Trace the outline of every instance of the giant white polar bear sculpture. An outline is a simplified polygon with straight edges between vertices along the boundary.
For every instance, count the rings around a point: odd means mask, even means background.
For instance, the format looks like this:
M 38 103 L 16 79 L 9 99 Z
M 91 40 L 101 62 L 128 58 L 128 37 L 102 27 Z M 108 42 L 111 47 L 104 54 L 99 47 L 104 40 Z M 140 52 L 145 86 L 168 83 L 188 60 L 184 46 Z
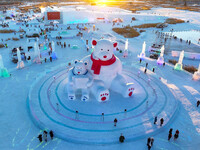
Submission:
M 114 55 L 113 51 L 114 49 L 117 45 L 117 43 L 112 43 L 111 41 L 107 40 L 103 40 L 97 41 L 93 40 L 91 45 L 95 46 L 93 53 L 83 59 L 84 61 L 88 62 L 87 68 L 88 70 L 93 76 L 94 81 L 91 87 L 91 91 L 98 101 L 103 102 L 101 101 L 106 101 L 108 100 L 110 95 L 109 90 L 110 89 L 115 92 L 119 93 L 125 97 L 131 97 L 133 93 L 134 88 L 133 83 L 130 83 L 126 81 L 122 74 L 122 65 L 120 60 Z

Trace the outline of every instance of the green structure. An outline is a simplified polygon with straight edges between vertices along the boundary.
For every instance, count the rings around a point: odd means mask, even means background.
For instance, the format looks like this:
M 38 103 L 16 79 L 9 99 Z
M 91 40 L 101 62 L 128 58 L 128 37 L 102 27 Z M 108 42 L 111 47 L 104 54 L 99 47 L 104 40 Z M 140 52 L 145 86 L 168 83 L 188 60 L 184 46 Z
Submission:
M 10 75 L 7 70 L 6 68 L 2 68 L 0 71 L 0 77 L 10 77 Z
M 174 68 L 176 70 L 182 70 L 182 63 L 184 56 L 184 52 L 183 50 L 180 54 L 179 60 L 178 63 L 177 62 Z
M 177 63 L 174 68 L 176 70 L 182 70 L 182 64 L 179 64 Z
M 0 54 L 0 77 L 10 77 L 10 75 L 7 70 L 8 69 L 4 68 L 2 57 Z

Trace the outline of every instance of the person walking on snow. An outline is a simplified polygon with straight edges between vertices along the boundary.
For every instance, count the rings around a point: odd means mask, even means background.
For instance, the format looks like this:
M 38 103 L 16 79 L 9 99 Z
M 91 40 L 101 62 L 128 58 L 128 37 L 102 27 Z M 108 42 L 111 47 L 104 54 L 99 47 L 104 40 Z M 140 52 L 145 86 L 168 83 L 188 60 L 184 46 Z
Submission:
M 152 72 L 155 72 L 155 68 L 154 69 L 153 67 Z
M 118 121 L 116 117 L 114 120 L 114 125 L 115 127 Z
M 151 139 L 151 144 L 150 142 L 151 146 L 152 147 L 154 142 L 154 138 L 152 136 Z
M 121 132 L 121 134 L 119 138 L 119 142 L 122 143 L 124 142 L 125 138 Z
M 147 140 L 147 146 L 150 144 L 151 140 L 150 136 Z
M 102 119 L 104 122 L 104 113 L 102 113 Z
M 172 127 L 169 131 L 168 137 L 168 141 L 171 139 L 172 135 L 172 129 L 173 131 Z
M 198 99 L 197 104 L 197 108 L 199 106 L 200 102 Z
M 157 122 L 157 115 L 154 119 L 154 124 L 158 123 Z
M 164 122 L 164 119 L 162 117 L 160 120 L 160 126 L 162 126 Z
M 76 109 L 76 113 L 75 118 L 77 121 L 79 118 L 78 111 Z
M 49 135 L 50 133 L 51 140 L 53 140 L 54 134 L 52 130 L 50 130 Z
M 47 131 L 43 131 L 43 137 L 45 141 L 46 143 L 47 141 Z
M 42 141 L 42 134 L 39 134 L 37 138 L 38 138 L 41 144 Z
M 146 75 L 147 69 L 147 68 L 145 68 L 144 72 Z
M 173 129 L 171 128 L 170 127 L 169 133 L 172 133 Z
M 148 150 L 150 150 L 153 145 L 154 139 L 154 138 L 149 137 L 147 140 L 147 142 Z
M 174 137 L 175 140 L 178 139 L 179 135 L 179 130 L 176 130 Z

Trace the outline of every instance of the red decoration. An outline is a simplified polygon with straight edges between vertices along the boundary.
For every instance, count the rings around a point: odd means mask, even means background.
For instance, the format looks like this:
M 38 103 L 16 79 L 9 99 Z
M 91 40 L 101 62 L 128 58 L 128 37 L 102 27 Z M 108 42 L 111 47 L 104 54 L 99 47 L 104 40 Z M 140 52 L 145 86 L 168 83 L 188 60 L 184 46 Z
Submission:
M 92 43 L 92 45 L 96 46 L 97 45 L 97 41 L 95 40 L 93 40 Z
M 106 18 L 96 18 L 99 20 L 104 20 Z
M 60 20 L 60 12 L 47 12 L 47 16 L 48 20 Z
M 117 43 L 114 43 L 113 46 L 116 47 L 117 47 Z
M 93 58 L 93 52 L 91 55 L 91 59 L 93 63 L 92 64 L 91 70 L 94 70 L 94 74 L 100 75 L 98 74 L 100 74 L 101 66 L 107 66 L 112 64 L 116 61 L 116 57 L 113 55 L 111 59 L 107 60 L 108 61 L 97 60 Z

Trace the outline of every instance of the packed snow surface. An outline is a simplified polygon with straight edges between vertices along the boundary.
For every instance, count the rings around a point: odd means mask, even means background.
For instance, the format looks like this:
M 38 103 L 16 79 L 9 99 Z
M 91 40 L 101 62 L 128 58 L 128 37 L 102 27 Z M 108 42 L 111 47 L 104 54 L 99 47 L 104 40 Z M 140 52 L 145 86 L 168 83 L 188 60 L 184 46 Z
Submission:
M 169 32 L 172 28 L 176 31 L 184 31 L 199 30 L 200 22 L 200 13 L 182 10 L 178 10 L 166 8 L 157 8 L 135 14 L 119 8 L 83 5 L 78 8 L 71 6 L 56 8 L 62 10 L 66 10 L 63 15 L 65 21 L 68 17 L 81 15 L 83 19 L 93 20 L 90 22 L 95 24 L 96 31 L 92 32 L 93 24 L 79 25 L 80 29 L 85 27 L 89 30 L 83 30 L 83 37 L 70 37 L 60 40 L 49 37 L 51 41 L 55 41 L 55 51 L 58 59 L 51 62 L 48 60 L 40 64 L 24 62 L 26 66 L 22 69 L 16 69 L 17 65 L 11 61 L 11 49 L 20 46 L 27 50 L 28 43 L 26 37 L 17 41 L 4 41 L 8 38 L 17 37 L 21 33 L 0 34 L 0 39 L 4 39 L 3 44 L 7 43 L 9 48 L 1 48 L 0 53 L 3 59 L 4 67 L 7 68 L 11 75 L 9 78 L 0 78 L 0 86 L 1 84 L 0 97 L 1 102 L 0 109 L 0 149 L 5 150 L 9 150 L 13 149 L 20 150 L 38 150 L 42 149 L 49 150 L 58 150 L 67 149 L 78 150 L 83 149 L 92 150 L 97 149 L 114 150 L 118 149 L 128 150 L 132 149 L 143 150 L 147 149 L 146 141 L 149 136 L 154 137 L 155 141 L 152 149 L 185 150 L 196 150 L 200 145 L 200 110 L 196 106 L 197 100 L 200 100 L 200 81 L 193 81 L 190 73 L 183 71 L 174 71 L 172 66 L 166 62 L 166 66 L 158 66 L 156 60 L 147 58 L 140 63 L 137 57 L 142 50 L 142 45 L 145 40 L 148 47 L 151 45 L 155 38 L 152 28 L 148 29 L 138 37 L 129 39 L 128 53 L 128 57 L 124 58 L 122 53 L 115 51 L 115 55 L 122 61 L 123 67 L 123 73 L 126 78 L 134 82 L 135 90 L 132 98 L 124 98 L 117 94 L 111 91 L 111 100 L 105 103 L 98 103 L 91 94 L 91 99 L 87 102 L 80 101 L 80 93 L 77 93 L 77 100 L 73 101 L 68 100 L 65 88 L 67 81 L 67 75 L 69 67 L 68 62 L 73 65 L 74 59 L 80 59 L 92 53 L 87 50 L 86 40 L 89 40 L 89 48 L 92 38 L 99 39 L 106 36 L 118 42 L 120 49 L 124 49 L 126 39 L 112 31 L 112 23 L 108 22 L 115 18 L 122 18 L 124 22 L 114 26 L 119 27 L 122 25 L 137 25 L 145 23 L 152 23 L 163 22 L 169 17 L 182 19 L 191 22 L 174 25 L 170 25 L 162 32 Z M 55 137 L 52 141 L 48 134 L 48 142 L 39 143 L 37 136 L 45 130 L 54 130 Z M 173 128 L 173 136 L 177 128 L 180 132 L 178 140 L 171 139 L 167 141 L 169 128 Z M 19 30 L 21 28 L 27 30 L 25 26 L 18 24 L 14 21 L 8 21 L 11 29 Z M 192 64 L 195 66 L 199 66 L 199 61 L 195 60 L 183 60 L 183 63 Z M 56 44 L 57 41 L 66 42 L 67 47 L 63 48 Z M 120 144 L 118 140 L 121 133 L 125 136 L 125 142 Z M 39 40 L 40 44 L 45 44 L 44 36 L 41 36 Z M 160 118 L 164 117 L 165 122 L 161 128 L 160 124 Z M 118 121 L 116 128 L 114 127 L 113 120 L 117 117 Z M 106 22 L 97 21 L 96 18 L 106 18 Z M 157 124 L 152 123 L 156 115 L 158 119 Z M 143 73 L 146 65 L 148 63 L 146 75 Z M 132 17 L 136 17 L 136 21 L 131 22 Z M 194 49 L 196 53 L 200 52 L 200 49 Z M 71 25 L 72 28 L 76 28 L 76 25 Z M 151 72 L 154 67 L 156 72 Z M 181 34 L 184 40 L 185 34 Z M 16 12 L 14 10 L 8 14 Z M 123 112 L 125 108 L 128 112 Z M 77 117 L 76 110 L 79 112 Z M 103 119 L 102 113 L 105 114 Z

